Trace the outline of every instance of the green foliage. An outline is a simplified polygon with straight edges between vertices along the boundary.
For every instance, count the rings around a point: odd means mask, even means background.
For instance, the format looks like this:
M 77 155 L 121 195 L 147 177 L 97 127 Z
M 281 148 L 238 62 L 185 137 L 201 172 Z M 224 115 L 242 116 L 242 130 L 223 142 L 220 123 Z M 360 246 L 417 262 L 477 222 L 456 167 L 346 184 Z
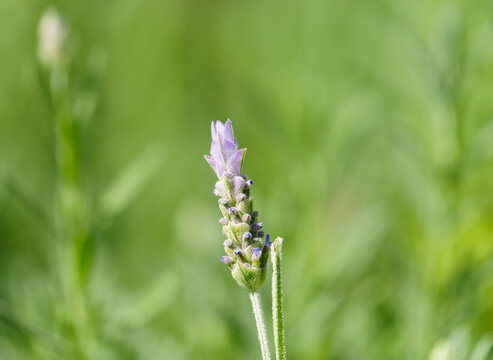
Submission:
M 255 181 L 254 201 L 269 234 L 283 236 L 283 270 L 286 337 L 289 359 L 490 360 L 491 352 L 493 277 L 493 140 L 493 3 L 486 1 L 325 1 L 319 0 L 257 1 L 54 1 L 71 32 L 63 67 L 49 70 L 37 61 L 37 26 L 48 2 L 0 0 L 0 273 L 0 359 L 260 359 L 254 324 L 245 292 L 233 284 L 228 269 L 219 261 L 224 249 L 212 187 L 216 178 L 202 157 L 210 148 L 210 120 L 232 118 L 239 145 L 249 147 L 244 171 Z M 267 282 L 260 290 L 266 300 L 270 291 Z

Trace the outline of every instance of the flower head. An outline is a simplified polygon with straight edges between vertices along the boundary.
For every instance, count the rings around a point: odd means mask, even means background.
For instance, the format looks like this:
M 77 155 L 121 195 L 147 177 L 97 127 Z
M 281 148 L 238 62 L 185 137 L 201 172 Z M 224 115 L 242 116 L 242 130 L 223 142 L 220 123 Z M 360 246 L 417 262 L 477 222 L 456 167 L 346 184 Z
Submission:
M 238 149 L 237 141 L 234 137 L 232 125 L 231 121 L 228 119 L 224 125 L 221 121 L 213 122 L 212 121 L 211 128 L 212 141 L 210 151 L 210 155 L 203 155 L 213 169 L 220 180 L 227 172 L 228 177 L 240 176 L 241 174 L 243 160 L 246 149 Z
M 212 141 L 210 155 L 204 156 L 215 172 L 219 179 L 215 184 L 214 193 L 219 198 L 218 203 L 222 216 L 219 222 L 222 226 L 223 235 L 228 238 L 222 243 L 227 256 L 222 256 L 221 261 L 228 266 L 235 281 L 241 286 L 252 291 L 256 291 L 265 279 L 266 265 L 269 255 L 269 250 L 263 239 L 264 233 L 260 230 L 263 226 L 263 222 L 258 222 L 258 212 L 253 210 L 253 202 L 251 194 L 253 181 L 242 173 L 242 163 L 246 149 L 238 149 L 237 141 L 234 137 L 231 121 L 227 120 L 224 124 L 219 121 L 211 123 Z

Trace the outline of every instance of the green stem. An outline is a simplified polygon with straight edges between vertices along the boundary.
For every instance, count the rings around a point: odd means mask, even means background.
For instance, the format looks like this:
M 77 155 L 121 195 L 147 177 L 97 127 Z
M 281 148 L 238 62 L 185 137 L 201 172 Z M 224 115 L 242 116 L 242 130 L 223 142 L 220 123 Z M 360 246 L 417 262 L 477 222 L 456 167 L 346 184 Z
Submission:
M 261 350 L 263 360 L 270 360 L 271 358 L 268 343 L 267 333 L 261 304 L 260 294 L 256 292 L 251 292 L 249 296 L 252 303 L 253 310 L 257 326 L 258 334 Z
M 284 319 L 283 298 L 282 271 L 282 247 L 283 239 L 279 237 L 273 242 L 271 260 L 273 265 L 272 286 L 272 303 L 273 323 L 273 327 L 275 343 L 276 360 L 286 360 L 285 329 Z

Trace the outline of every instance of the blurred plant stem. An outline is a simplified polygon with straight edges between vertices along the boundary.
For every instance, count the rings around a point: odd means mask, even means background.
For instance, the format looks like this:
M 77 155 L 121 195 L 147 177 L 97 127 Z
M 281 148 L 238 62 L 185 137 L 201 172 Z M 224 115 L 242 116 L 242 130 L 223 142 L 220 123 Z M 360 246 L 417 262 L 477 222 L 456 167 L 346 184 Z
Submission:
M 56 187 L 54 216 L 57 230 L 57 236 L 60 248 L 60 273 L 62 285 L 62 289 L 68 300 L 64 322 L 68 325 L 75 338 L 75 352 L 79 358 L 86 358 L 84 351 L 85 346 L 80 343 L 83 335 L 89 327 L 86 291 L 87 280 L 90 272 L 92 253 L 92 248 L 86 221 L 86 206 L 80 185 L 79 130 L 72 112 L 68 75 L 65 74 L 60 82 L 51 87 L 53 101 L 54 117 L 53 125 L 56 142 L 57 183 Z
M 283 298 L 282 267 L 282 249 L 283 239 L 279 237 L 273 242 L 271 259 L 273 267 L 272 282 L 272 304 L 273 326 L 275 344 L 276 360 L 286 360 L 285 329 L 284 319 Z
M 460 216 L 464 178 L 464 171 L 466 164 L 466 159 L 465 154 L 467 150 L 466 122 L 467 102 L 467 98 L 464 92 L 464 83 L 466 78 L 467 48 L 466 18 L 462 15 L 458 15 L 450 32 L 450 36 L 453 40 L 450 50 L 451 63 L 447 66 L 450 68 L 437 72 L 442 74 L 444 82 L 448 84 L 447 95 L 447 100 L 450 105 L 450 109 L 452 116 L 453 126 L 455 129 L 453 143 L 455 143 L 456 153 L 452 171 L 453 201 L 453 217 L 457 228 L 460 222 Z M 450 76 L 449 80 L 446 78 Z
M 462 187 L 463 183 L 464 156 L 466 148 L 465 120 L 466 106 L 466 101 L 462 87 L 465 69 L 466 58 L 466 37 L 464 28 L 464 24 L 458 31 L 457 38 L 456 61 L 455 68 L 455 75 L 453 83 L 453 88 L 451 92 L 451 99 L 455 120 L 455 130 L 457 152 L 457 156 L 455 164 L 455 171 L 454 182 L 455 196 L 454 203 L 456 223 L 458 224 L 460 219 L 460 211 Z
M 42 70 L 51 105 L 53 133 L 55 146 L 55 163 L 56 179 L 54 193 L 54 206 L 53 213 L 58 251 L 58 275 L 63 299 L 60 326 L 72 342 L 70 354 L 70 358 L 85 359 L 90 357 L 90 347 L 87 340 L 93 339 L 90 335 L 90 312 L 87 294 L 87 281 L 90 274 L 93 248 L 89 228 L 87 205 L 81 188 L 80 167 L 80 124 L 74 114 L 74 98 L 70 73 L 71 59 L 66 47 L 69 36 L 68 30 L 64 25 L 64 21 L 54 9 L 48 9 L 42 19 L 40 29 L 40 60 L 43 65 Z
M 266 329 L 261 302 L 260 294 L 257 292 L 253 292 L 249 294 L 249 296 L 251 301 L 254 314 L 257 326 L 258 334 L 261 350 L 263 360 L 270 360 L 271 358 L 268 342 L 267 332 Z

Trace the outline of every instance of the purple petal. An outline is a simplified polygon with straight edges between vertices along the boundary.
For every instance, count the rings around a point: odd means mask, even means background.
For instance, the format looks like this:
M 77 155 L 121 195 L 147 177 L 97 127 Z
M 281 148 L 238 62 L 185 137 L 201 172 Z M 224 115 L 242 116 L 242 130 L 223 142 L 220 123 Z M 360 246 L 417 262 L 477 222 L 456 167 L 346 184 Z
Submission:
M 234 143 L 227 139 L 223 137 L 220 137 L 220 139 L 221 149 L 226 161 L 233 156 L 234 156 L 238 148 Z
M 229 158 L 234 155 L 237 150 L 237 146 L 234 142 L 227 138 L 224 134 L 225 126 L 218 120 L 213 126 L 213 133 L 215 129 L 215 136 L 213 135 L 210 152 L 216 161 L 216 163 L 224 163 L 225 168 Z
M 213 157 L 212 157 L 208 155 L 204 155 L 204 157 L 209 164 L 213 169 L 215 172 L 216 170 L 216 163 Z
M 220 163 L 217 162 L 213 157 L 206 155 L 204 155 L 204 157 L 209 164 L 213 169 L 218 177 L 219 178 L 221 177 L 225 170 L 224 166 Z
M 225 123 L 223 135 L 229 140 L 234 143 L 236 143 L 236 141 L 234 137 L 232 125 L 232 123 L 229 118 Z
M 210 158 L 206 158 L 209 163 L 214 169 L 219 178 L 221 178 L 226 170 L 232 176 L 241 174 L 242 161 L 245 153 L 245 149 L 238 150 L 237 140 L 234 137 L 232 124 L 229 118 L 224 125 L 221 121 L 211 122 L 211 131 L 212 139 L 210 151 L 211 156 Z
M 220 145 L 219 140 L 213 140 L 211 144 L 210 153 L 214 159 L 218 162 L 224 162 L 223 156 Z
M 222 136 L 224 132 L 224 124 L 220 121 L 218 121 L 220 120 L 216 121 L 216 125 L 217 133 L 219 136 Z
M 233 135 L 232 122 L 229 120 L 224 124 L 219 121 L 216 122 L 217 133 L 218 139 L 220 143 L 221 149 L 227 163 L 228 158 L 233 155 L 238 149 L 236 140 Z
M 214 167 L 215 169 L 217 168 L 217 164 L 224 163 L 224 160 L 222 156 L 221 151 L 216 123 L 212 120 L 211 127 L 211 132 L 212 140 L 211 144 L 210 153 L 214 159 L 215 163 Z M 217 175 L 219 176 L 220 177 L 222 173 Z
M 221 163 L 216 163 L 216 173 L 219 179 L 223 176 L 223 174 L 225 171 L 225 166 Z
M 237 176 L 241 175 L 241 171 L 244 154 L 246 150 L 247 149 L 239 149 L 241 150 L 237 150 L 233 156 L 229 158 L 227 165 L 227 171 L 228 171 L 234 175 Z

